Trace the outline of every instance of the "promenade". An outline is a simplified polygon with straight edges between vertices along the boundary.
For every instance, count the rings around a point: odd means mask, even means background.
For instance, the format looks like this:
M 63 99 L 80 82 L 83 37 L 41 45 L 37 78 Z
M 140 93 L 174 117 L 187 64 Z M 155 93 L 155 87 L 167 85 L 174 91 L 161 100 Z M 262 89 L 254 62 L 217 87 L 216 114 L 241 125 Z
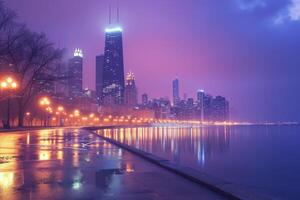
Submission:
M 83 130 L 71 129 L 57 129 L 8 132 L 0 132 L 0 199 L 10 200 L 19 199 L 128 199 L 132 200 L 137 199 L 179 199 L 224 199 L 223 197 L 199 185 L 170 172 L 133 154 L 101 139 L 94 134 Z

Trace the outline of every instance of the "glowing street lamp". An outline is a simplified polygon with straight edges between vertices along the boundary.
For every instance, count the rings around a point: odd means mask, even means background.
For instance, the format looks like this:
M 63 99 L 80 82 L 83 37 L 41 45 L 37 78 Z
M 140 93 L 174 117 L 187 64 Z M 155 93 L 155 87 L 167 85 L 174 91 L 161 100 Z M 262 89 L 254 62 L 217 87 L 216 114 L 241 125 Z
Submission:
M 14 91 L 18 88 L 18 85 L 16 81 L 17 80 L 15 80 L 11 77 L 7 77 L 5 78 L 1 81 L 0 82 L 0 87 L 2 91 L 6 91 L 8 92 L 7 103 L 7 117 L 6 128 L 10 128 L 10 101 L 11 93 L 9 92 Z
M 58 105 L 56 114 L 59 115 L 59 125 L 62 126 L 63 126 L 64 122 L 62 121 L 64 120 L 61 115 L 65 114 L 64 113 L 64 109 L 65 110 L 63 106 L 59 106 Z
M 27 122 L 27 123 L 30 127 L 32 124 L 31 117 L 31 113 L 30 112 L 26 112 L 25 114 Z
M 50 113 L 52 112 L 52 109 L 49 108 L 51 107 L 49 107 L 51 103 L 51 102 L 48 97 L 42 97 L 39 101 L 39 105 L 44 109 Z M 46 116 L 47 117 L 45 112 L 44 126 L 48 125 L 47 124 Z
M 62 106 L 60 106 L 56 109 L 60 112 L 64 111 L 64 107 Z
M 77 117 L 81 116 L 80 115 L 80 111 L 76 109 L 74 112 L 74 116 Z
M 39 101 L 41 106 L 49 106 L 51 103 L 49 99 L 50 98 L 44 97 Z

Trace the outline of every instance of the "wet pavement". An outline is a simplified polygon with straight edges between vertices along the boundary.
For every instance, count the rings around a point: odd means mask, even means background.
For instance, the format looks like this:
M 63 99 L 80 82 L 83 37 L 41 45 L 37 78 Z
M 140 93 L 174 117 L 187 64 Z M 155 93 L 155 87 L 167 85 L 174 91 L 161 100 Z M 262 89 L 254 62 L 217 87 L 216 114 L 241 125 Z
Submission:
M 101 199 L 141 199 L 145 200 L 150 199 L 172 199 L 176 200 L 183 199 L 222 199 L 224 198 L 211 191 L 157 166 L 127 151 L 115 146 L 84 130 L 72 129 L 53 129 L 51 130 L 44 130 L 24 132 L 20 132 L 0 133 L 0 199 L 6 200 L 23 199 L 76 199 L 80 200 Z

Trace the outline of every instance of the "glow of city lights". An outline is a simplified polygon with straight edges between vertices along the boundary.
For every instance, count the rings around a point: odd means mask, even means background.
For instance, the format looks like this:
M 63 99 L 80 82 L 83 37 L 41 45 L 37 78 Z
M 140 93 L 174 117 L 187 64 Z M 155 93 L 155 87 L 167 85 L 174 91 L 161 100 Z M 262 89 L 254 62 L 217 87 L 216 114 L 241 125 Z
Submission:
M 76 48 L 73 55 L 75 56 L 73 57 L 81 57 L 82 59 L 83 55 L 83 51 L 81 49 L 77 48 Z
M 76 109 L 75 111 L 74 109 L 74 116 L 76 117 L 80 116 L 80 111 Z
M 130 165 L 126 165 L 126 172 L 130 172 L 128 173 L 134 172 L 134 168 Z
M 0 172 L 0 184 L 3 188 L 7 188 L 13 185 L 14 177 L 14 173 L 12 172 Z
M 123 31 L 121 27 L 116 27 L 112 28 L 106 28 L 105 31 L 106 33 L 117 32 L 122 32 Z
M 76 190 L 80 189 L 80 188 L 82 184 L 81 183 L 76 181 L 76 182 L 73 183 L 72 186 L 73 189 Z
M 50 153 L 47 151 L 42 151 L 40 152 L 39 153 L 39 160 L 49 160 L 50 158 Z
M 105 122 L 109 122 L 111 120 L 108 118 L 104 118 L 103 122 L 104 121 Z
M 10 77 L 9 76 L 6 80 L 6 82 L 10 84 L 11 83 L 13 82 L 13 79 Z

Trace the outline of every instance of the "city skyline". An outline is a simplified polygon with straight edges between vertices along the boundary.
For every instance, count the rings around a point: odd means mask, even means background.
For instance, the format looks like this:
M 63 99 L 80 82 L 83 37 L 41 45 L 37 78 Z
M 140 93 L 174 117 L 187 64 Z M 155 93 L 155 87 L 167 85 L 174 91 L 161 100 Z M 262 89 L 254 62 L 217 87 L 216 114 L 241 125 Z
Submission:
M 134 27 L 139 19 L 127 10 L 143 5 L 131 0 L 128 6 L 121 2 L 121 19 L 124 32 L 125 65 L 126 72 L 131 69 L 136 75 L 140 93 L 146 93 L 151 97 L 168 96 L 171 100 L 172 94 L 170 83 L 177 76 L 182 83 L 181 92 L 188 93 L 188 97 L 195 97 L 197 89 L 204 89 L 215 95 L 226 96 L 230 101 L 233 108 L 234 119 L 243 120 L 300 120 L 299 113 L 294 111 L 299 95 L 295 92 L 299 83 L 295 75 L 297 71 L 296 67 L 299 60 L 295 57 L 295 53 L 284 54 L 282 59 L 275 57 L 290 47 L 297 48 L 295 35 L 298 30 L 297 17 L 293 22 L 287 17 L 283 19 L 282 24 L 271 24 L 268 17 L 261 23 L 250 14 L 259 12 L 265 16 L 266 14 L 265 7 L 255 3 L 233 3 L 228 18 L 223 19 L 229 26 L 228 33 L 217 35 L 217 30 L 222 28 L 221 24 L 213 25 L 214 20 L 220 20 L 221 15 L 212 16 L 208 12 L 214 4 L 219 12 L 224 3 L 217 4 L 203 1 L 203 7 L 199 6 L 197 12 L 191 7 L 192 1 L 181 9 L 177 6 L 181 5 L 179 1 L 160 3 L 150 6 L 149 2 L 145 2 L 142 8 L 149 6 L 150 10 L 156 8 L 160 10 L 169 11 L 162 14 L 163 18 L 155 18 L 156 28 L 152 23 L 148 26 Z M 95 56 L 100 54 L 104 43 L 102 38 L 107 20 L 107 1 L 92 2 L 100 7 L 96 8 L 102 11 L 97 14 L 95 9 L 91 9 L 91 14 L 80 20 L 90 20 L 85 30 L 87 35 L 92 35 L 93 41 L 84 39 L 82 32 L 76 36 L 69 35 L 73 40 L 72 45 L 61 37 L 62 30 L 53 30 L 60 27 L 44 27 L 35 20 L 32 14 L 30 19 L 26 18 L 26 13 L 30 11 L 29 7 L 21 3 L 17 5 L 15 0 L 7 3 L 11 8 L 16 9 L 21 21 L 25 21 L 29 26 L 38 31 L 44 31 L 56 43 L 72 52 L 74 48 L 82 48 L 87 56 L 84 62 L 85 86 L 91 87 L 95 81 L 93 77 L 85 76 L 93 72 Z M 202 22 L 193 27 L 192 37 L 202 32 L 195 40 L 195 44 L 204 46 L 202 50 L 197 46 L 192 46 L 193 51 L 189 55 L 183 51 L 191 44 L 191 40 L 187 39 L 180 41 L 189 30 L 175 30 L 171 23 L 176 21 L 177 17 L 182 17 L 179 24 L 181 28 L 188 25 L 183 23 L 190 22 L 192 26 L 191 16 L 185 11 L 189 8 L 196 17 L 199 10 L 206 11 L 202 16 L 201 20 L 206 23 L 210 21 L 212 25 L 201 26 Z M 255 31 L 251 32 L 248 26 L 244 33 L 235 29 L 241 25 L 234 25 L 225 20 L 240 14 L 246 21 L 247 25 L 251 25 L 256 30 L 258 38 L 262 43 L 256 47 L 250 46 L 248 50 L 242 48 L 254 39 Z M 273 14 L 280 7 L 285 8 L 287 4 L 276 4 L 264 1 Z M 35 1 L 29 1 L 30 7 L 34 2 L 37 6 L 44 5 L 51 5 L 51 2 L 39 3 Z M 291 40 L 285 43 L 277 39 L 289 37 L 296 43 L 292 45 Z M 35 14 L 41 15 L 42 22 L 52 21 L 50 19 L 45 19 L 38 9 Z M 151 39 L 152 44 L 145 42 L 151 36 L 150 32 L 154 32 L 153 36 L 156 40 Z M 174 17 L 169 26 L 165 20 L 169 17 Z M 160 74 L 155 82 L 151 81 L 156 73 Z M 174 33 L 169 38 L 165 37 L 169 33 L 168 29 Z M 215 60 L 225 61 L 221 67 Z M 269 56 L 270 61 L 264 61 L 263 56 Z M 161 56 L 159 60 L 153 60 L 157 54 Z M 67 23 L 72 31 L 77 29 L 72 28 L 72 23 Z M 157 34 L 158 25 L 164 25 L 158 30 L 162 33 Z M 226 45 L 232 51 L 224 52 Z M 220 40 L 210 44 L 212 38 Z M 66 22 L 70 16 L 66 10 Z M 233 36 L 238 36 L 236 41 L 231 40 Z M 79 5 L 70 5 L 76 10 Z M 275 45 L 275 49 L 271 50 L 270 44 Z M 140 49 L 146 50 L 143 54 L 139 53 Z M 66 5 L 68 1 L 64 1 L 61 5 Z M 97 48 L 87 46 L 95 44 Z M 61 16 L 62 10 L 56 12 Z M 264 35 L 268 33 L 270 40 Z M 150 15 L 147 11 L 143 16 Z M 86 78 L 92 79 L 91 84 Z M 196 54 L 201 53 L 200 59 Z M 268 44 L 264 47 L 261 51 L 262 45 Z M 176 49 L 177 53 L 169 49 Z M 290 33 L 288 29 L 295 30 Z M 207 42 L 202 40 L 207 37 Z M 210 39 L 209 33 L 213 33 Z M 242 49 L 241 54 L 237 51 Z M 176 39 L 179 44 L 174 43 Z M 272 54 L 274 60 L 270 59 Z M 256 49 L 259 52 L 253 53 Z M 74 23 L 79 22 L 74 19 Z M 159 85 L 160 89 L 156 90 Z M 51 11 L 51 7 L 47 11 Z
M 195 200 L 200 198 L 205 200 L 226 199 L 300 199 L 300 193 L 298 184 L 300 163 L 296 158 L 300 152 L 300 92 L 300 55 L 300 0 L 173 0 L 23 0 L 0 0 L 0 199 L 162 199 Z

